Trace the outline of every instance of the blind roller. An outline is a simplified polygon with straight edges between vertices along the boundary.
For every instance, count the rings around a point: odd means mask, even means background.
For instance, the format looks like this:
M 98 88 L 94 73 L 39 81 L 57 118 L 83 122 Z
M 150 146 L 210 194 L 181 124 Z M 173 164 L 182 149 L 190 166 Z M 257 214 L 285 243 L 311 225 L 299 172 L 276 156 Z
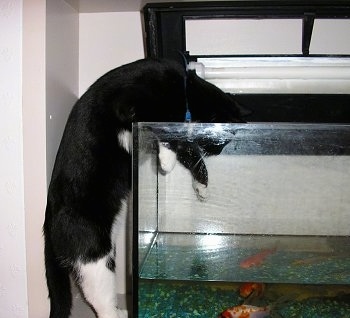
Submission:
M 340 58 L 314 57 L 235 57 L 233 58 L 198 58 L 196 62 L 189 62 L 189 68 L 195 70 L 199 76 L 227 92 L 235 94 L 242 94 L 263 93 L 272 94 L 276 93 L 303 94 L 350 94 L 350 58 L 338 57 Z

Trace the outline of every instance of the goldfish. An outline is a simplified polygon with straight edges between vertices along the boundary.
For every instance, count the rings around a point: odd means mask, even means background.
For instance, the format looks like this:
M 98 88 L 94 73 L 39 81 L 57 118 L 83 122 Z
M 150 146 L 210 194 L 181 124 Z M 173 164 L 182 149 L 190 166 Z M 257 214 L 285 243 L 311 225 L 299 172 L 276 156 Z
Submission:
M 271 309 L 269 306 L 261 307 L 249 305 L 241 305 L 237 306 L 231 307 L 222 312 L 218 317 L 219 318 L 261 318 L 266 317 L 270 315 Z
M 263 250 L 260 252 L 247 258 L 240 262 L 240 267 L 246 269 L 255 266 L 259 266 L 265 260 L 267 256 L 276 252 L 276 248 L 272 248 L 274 249 L 267 249 Z
M 263 283 L 259 283 L 248 282 L 241 284 L 239 289 L 239 293 L 241 297 L 245 298 L 255 296 L 253 297 L 258 297 L 262 295 L 265 289 L 265 284 Z
M 283 318 L 277 310 L 278 308 L 284 305 L 293 299 L 294 295 L 283 295 L 273 302 L 267 305 L 263 306 L 259 306 L 249 305 L 244 303 L 240 305 L 235 306 L 228 308 L 221 313 L 217 318 L 261 318 L 268 317 Z

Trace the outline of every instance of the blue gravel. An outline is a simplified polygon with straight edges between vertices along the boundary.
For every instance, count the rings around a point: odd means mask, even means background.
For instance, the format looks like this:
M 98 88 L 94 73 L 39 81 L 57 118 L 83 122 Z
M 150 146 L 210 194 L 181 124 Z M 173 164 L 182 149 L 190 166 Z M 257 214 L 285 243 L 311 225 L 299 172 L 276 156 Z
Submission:
M 236 290 L 226 285 L 221 286 L 203 282 L 197 283 L 190 282 L 154 281 L 142 280 L 139 285 L 139 317 L 146 318 L 174 317 L 175 318 L 189 317 L 208 318 L 216 318 L 220 312 L 229 307 L 241 304 L 243 300 L 238 294 Z M 290 318 L 294 317 L 303 318 L 350 318 L 350 294 L 328 297 L 313 297 L 298 301 L 292 299 L 276 305 L 271 317 L 275 317 Z M 303 285 L 299 285 L 300 291 L 301 294 Z M 265 299 L 266 304 L 273 301 Z

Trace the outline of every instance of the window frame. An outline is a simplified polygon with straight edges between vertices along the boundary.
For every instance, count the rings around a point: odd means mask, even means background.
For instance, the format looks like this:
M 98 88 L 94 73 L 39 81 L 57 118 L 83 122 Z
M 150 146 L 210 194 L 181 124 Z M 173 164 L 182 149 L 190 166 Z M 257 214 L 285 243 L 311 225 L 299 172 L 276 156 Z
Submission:
M 311 56 L 315 57 L 320 56 L 341 56 L 350 57 L 350 53 L 345 55 L 343 54 L 336 55 L 332 54 L 310 54 L 309 51 L 312 35 L 313 27 L 315 19 L 350 19 L 350 2 L 345 0 L 326 1 L 322 0 L 314 1 L 276 1 L 219 1 L 197 2 L 165 3 L 155 3 L 147 4 L 143 9 L 144 27 L 146 42 L 146 53 L 148 57 L 161 58 L 169 58 L 181 61 L 181 57 L 178 52 L 184 53 L 189 61 L 194 61 L 199 57 L 208 57 L 207 55 L 191 55 L 190 52 L 186 52 L 186 20 L 193 19 L 302 19 L 302 49 L 300 54 L 268 55 L 242 55 L 246 56 Z M 227 55 L 212 55 L 209 57 L 238 56 L 229 54 Z

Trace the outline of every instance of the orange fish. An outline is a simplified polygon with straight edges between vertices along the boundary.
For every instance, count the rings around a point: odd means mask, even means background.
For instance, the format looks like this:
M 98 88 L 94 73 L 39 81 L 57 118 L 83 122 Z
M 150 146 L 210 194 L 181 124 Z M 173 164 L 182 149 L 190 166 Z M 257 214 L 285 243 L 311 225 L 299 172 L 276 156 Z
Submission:
M 271 309 L 269 306 L 263 307 L 254 306 L 248 305 L 241 305 L 237 306 L 231 307 L 222 312 L 218 317 L 219 318 L 261 318 L 269 316 Z
M 250 296 L 258 297 L 262 295 L 264 292 L 265 288 L 265 284 L 263 283 L 257 283 L 248 282 L 241 284 L 239 289 L 239 293 L 241 297 L 246 298 Z
M 291 300 L 291 294 L 282 296 L 274 302 L 266 306 L 256 306 L 245 304 L 239 305 L 232 307 L 228 308 L 221 313 L 217 318 L 254 318 L 277 317 L 281 317 L 279 313 L 276 310 L 279 305 L 285 304 Z
M 245 268 L 246 269 L 255 266 L 259 266 L 264 261 L 267 256 L 276 252 L 276 248 L 272 248 L 274 249 L 266 249 L 241 261 L 240 266 L 241 268 Z

